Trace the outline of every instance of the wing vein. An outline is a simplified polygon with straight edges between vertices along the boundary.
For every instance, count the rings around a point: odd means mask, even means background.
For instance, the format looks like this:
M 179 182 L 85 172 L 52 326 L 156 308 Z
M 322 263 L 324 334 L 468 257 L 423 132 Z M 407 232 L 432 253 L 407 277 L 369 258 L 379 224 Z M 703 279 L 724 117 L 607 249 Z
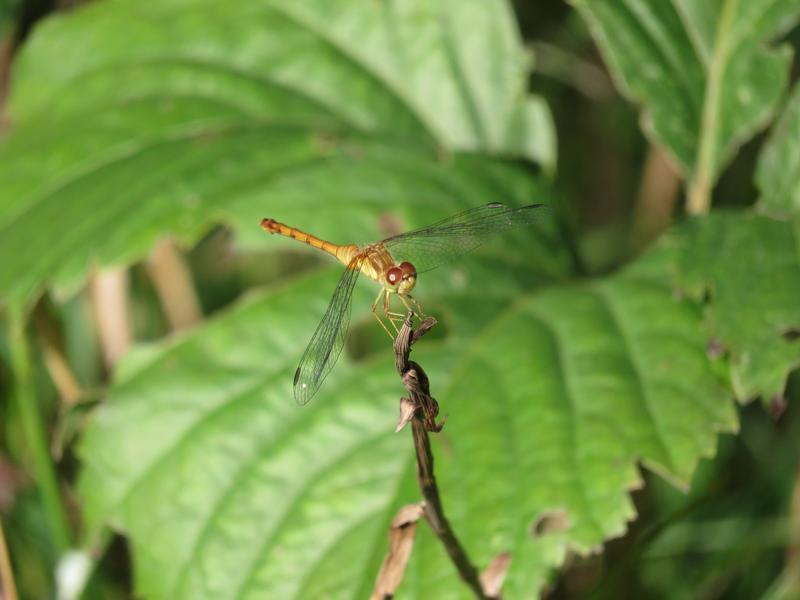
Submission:
M 499 203 L 493 203 L 468 210 L 417 230 L 390 237 L 382 242 L 396 260 L 405 260 L 415 265 L 417 272 L 425 272 L 452 261 L 480 246 L 494 235 L 513 229 L 520 228 L 538 222 L 547 211 L 545 205 L 535 204 L 517 208 L 509 207 Z
M 301 359 L 294 376 L 294 396 L 297 404 L 306 405 L 316 393 L 324 380 L 337 361 L 343 348 L 350 319 L 352 293 L 359 275 L 363 255 L 357 255 L 349 264 L 339 280 L 330 302 Z

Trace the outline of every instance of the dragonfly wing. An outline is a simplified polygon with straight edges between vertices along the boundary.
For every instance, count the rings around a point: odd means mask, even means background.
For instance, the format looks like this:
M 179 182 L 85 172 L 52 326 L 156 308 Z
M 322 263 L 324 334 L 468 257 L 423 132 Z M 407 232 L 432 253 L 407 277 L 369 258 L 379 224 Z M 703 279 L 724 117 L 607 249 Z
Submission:
M 543 215 L 547 214 L 549 207 L 542 204 L 537 204 L 516 208 L 497 203 L 493 203 L 468 210 L 418 230 L 390 237 L 382 242 L 396 260 L 406 260 L 415 265 L 417 272 L 424 272 L 445 264 L 478 247 L 495 234 L 529 225 L 541 220 Z
M 352 293 L 360 272 L 361 257 L 356 257 L 348 266 L 339 281 L 326 311 L 311 339 L 301 359 L 294 376 L 294 397 L 298 404 L 306 405 L 316 393 L 323 381 L 335 364 L 343 348 L 350 319 Z

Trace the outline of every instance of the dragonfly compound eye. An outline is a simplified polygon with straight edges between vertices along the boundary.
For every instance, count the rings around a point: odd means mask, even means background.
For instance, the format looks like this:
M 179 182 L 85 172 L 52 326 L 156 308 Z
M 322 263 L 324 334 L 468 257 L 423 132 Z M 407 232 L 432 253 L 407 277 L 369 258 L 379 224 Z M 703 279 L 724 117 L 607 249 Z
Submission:
M 407 277 L 416 277 L 416 269 L 412 263 L 408 262 L 402 262 L 399 266 L 403 273 Z
M 403 276 L 403 270 L 399 267 L 391 267 L 386 274 L 386 279 L 389 284 L 393 286 L 398 284 L 401 280 Z

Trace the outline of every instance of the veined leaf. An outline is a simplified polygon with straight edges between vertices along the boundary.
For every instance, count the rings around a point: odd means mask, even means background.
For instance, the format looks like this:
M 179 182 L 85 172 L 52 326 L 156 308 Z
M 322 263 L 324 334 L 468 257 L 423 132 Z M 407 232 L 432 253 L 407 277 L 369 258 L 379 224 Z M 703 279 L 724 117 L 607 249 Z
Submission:
M 80 280 L 93 260 L 106 264 L 133 260 L 148 250 L 158 236 L 171 233 L 191 242 L 219 219 L 255 230 L 264 209 L 288 205 L 285 180 L 316 179 L 326 193 L 314 199 L 315 211 L 341 187 L 357 187 L 358 170 L 386 174 L 392 161 L 399 163 L 387 186 L 407 200 L 426 206 L 458 187 L 466 206 L 502 199 L 483 188 L 466 195 L 474 180 L 460 165 L 459 151 L 478 154 L 468 159 L 470 171 L 490 155 L 525 157 L 553 167 L 554 143 L 548 114 L 541 101 L 524 95 L 528 66 L 506 2 L 438 0 L 367 4 L 349 0 L 305 2 L 266 0 L 245 3 L 234 10 L 210 0 L 174 0 L 144 4 L 130 0 L 111 0 L 46 20 L 37 30 L 16 63 L 10 109 L 15 133 L 0 149 L 0 255 L 17 257 L 0 265 L 0 295 L 28 300 L 49 280 L 64 288 Z M 382 189 L 366 189 L 350 203 L 372 203 Z M 415 225 L 448 208 L 445 204 L 428 210 Z M 328 206 L 325 215 L 343 207 Z
M 253 298 L 175 342 L 130 360 L 83 440 L 81 451 L 85 466 L 80 486 L 92 524 L 108 520 L 131 536 L 138 592 L 152 598 L 241 597 L 366 597 L 385 549 L 387 525 L 399 505 L 418 499 L 409 433 L 392 434 L 401 387 L 389 352 L 360 363 L 339 364 L 307 410 L 297 407 L 291 399 L 291 373 L 336 278 L 325 272 Z M 701 309 L 693 299 L 677 300 L 667 279 L 647 270 L 624 273 L 602 282 L 566 285 L 528 292 L 505 282 L 510 263 L 494 261 L 494 268 L 455 295 L 425 299 L 447 307 L 448 339 L 421 341 L 414 355 L 430 375 L 434 393 L 450 417 L 435 449 L 444 502 L 453 525 L 478 565 L 485 565 L 499 551 L 511 551 L 514 557 L 504 592 L 510 597 L 533 595 L 570 549 L 584 552 L 623 532 L 634 511 L 626 492 L 640 484 L 637 459 L 680 485 L 686 485 L 699 457 L 712 454 L 717 432 L 736 429 L 735 407 L 708 356 Z M 398 597 L 463 597 L 457 577 L 438 543 L 422 527 Z M 535 524 L 553 511 L 565 513 L 567 528 L 541 534 Z M 365 283 L 357 289 L 356 311 L 365 311 L 373 292 Z M 489 291 L 490 310 L 477 311 Z M 518 258 L 507 250 L 501 255 L 511 262 Z
M 514 205 L 542 200 L 545 188 L 519 169 L 507 167 L 486 157 L 456 157 L 444 165 L 423 150 L 352 138 L 319 152 L 313 134 L 285 132 L 267 134 L 271 143 L 262 147 L 263 137 L 253 131 L 205 146 L 171 160 L 169 155 L 178 151 L 174 145 L 159 146 L 103 169 L 103 182 L 81 178 L 10 219 L 0 238 L 0 253 L 18 258 L 0 264 L 0 288 L 6 297 L 32 297 L 48 279 L 60 290 L 69 291 L 81 281 L 92 258 L 104 264 L 133 259 L 149 250 L 158 237 L 172 232 L 188 243 L 202 234 L 212 222 L 224 221 L 240 229 L 239 243 L 280 246 L 281 240 L 267 240 L 257 224 L 263 216 L 273 217 L 339 243 L 368 242 L 383 238 L 393 231 L 381 229 L 379 217 L 388 213 L 395 217 L 395 227 L 406 228 L 422 225 L 498 197 Z M 152 174 L 137 179 L 135 173 L 142 171 Z M 62 201 L 73 208 L 64 212 Z
M 787 213 L 800 216 L 800 151 L 797 144 L 800 139 L 800 85 L 797 85 L 781 116 L 775 125 L 769 139 L 760 156 L 756 176 L 756 180 L 762 195 L 762 203 L 770 212 Z
M 782 393 L 789 372 L 800 365 L 800 342 L 795 335 L 800 329 L 800 227 L 797 222 L 783 222 L 756 215 L 730 211 L 714 213 L 707 218 L 689 220 L 659 241 L 660 249 L 633 266 L 632 270 L 673 281 L 678 291 L 701 301 L 706 298 L 705 328 L 711 341 L 730 353 L 730 377 L 736 397 L 743 402 L 759 395 L 768 401 Z
M 690 180 L 701 183 L 707 193 L 722 168 L 738 147 L 768 121 L 787 84 L 791 53 L 787 46 L 777 46 L 774 41 L 795 24 L 800 16 L 800 5 L 794 0 L 669 0 L 654 2 L 646 0 L 572 0 L 586 19 L 623 92 L 644 106 L 646 131 L 667 148 Z

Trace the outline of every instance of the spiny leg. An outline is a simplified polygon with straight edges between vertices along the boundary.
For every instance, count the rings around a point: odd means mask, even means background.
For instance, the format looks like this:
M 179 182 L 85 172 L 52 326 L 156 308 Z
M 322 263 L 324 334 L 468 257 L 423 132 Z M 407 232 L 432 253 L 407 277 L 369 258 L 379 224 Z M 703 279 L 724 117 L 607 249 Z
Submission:
M 406 299 L 404 296 L 398 294 L 398 296 L 400 300 L 403 304 L 412 314 L 416 314 L 416 313 L 410 304 Z
M 423 320 L 424 314 L 422 308 L 418 301 L 412 296 L 410 294 L 406 294 L 399 297 L 408 310 L 412 311 L 416 315 L 418 319 Z
M 415 312 L 421 320 L 425 315 L 421 305 L 411 294 L 407 294 L 406 296 L 411 302 L 415 308 Z
M 406 317 L 406 314 L 393 311 L 389 310 L 390 306 L 390 292 L 386 291 L 386 296 L 384 309 L 386 316 L 399 320 L 404 321 Z
M 396 321 L 399 323 L 404 323 L 410 311 L 412 318 L 416 315 L 419 320 L 419 316 L 413 308 L 409 304 L 406 300 L 403 295 L 397 294 L 400 300 L 406 308 L 408 312 L 404 313 L 392 312 L 388 312 L 387 315 L 391 321 Z
M 382 297 L 386 295 L 385 291 L 382 287 L 375 300 L 372 304 L 371 309 L 372 313 L 375 317 L 381 326 L 393 341 L 395 338 L 386 326 L 381 317 L 377 314 L 377 310 L 378 304 Z
M 389 320 L 398 335 L 399 333 L 399 329 L 396 322 L 398 320 L 402 320 L 403 316 L 389 310 L 390 299 L 390 295 L 388 290 L 384 290 L 384 301 L 383 306 L 384 314 Z

